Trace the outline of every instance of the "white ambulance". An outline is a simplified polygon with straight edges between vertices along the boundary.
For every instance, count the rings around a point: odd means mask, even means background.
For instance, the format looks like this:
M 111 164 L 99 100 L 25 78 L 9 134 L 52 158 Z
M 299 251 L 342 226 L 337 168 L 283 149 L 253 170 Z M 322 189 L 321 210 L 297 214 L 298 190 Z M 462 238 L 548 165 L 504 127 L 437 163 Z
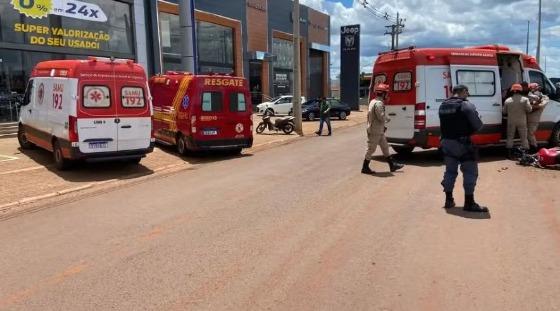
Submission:
M 141 66 L 130 60 L 91 57 L 87 60 L 65 60 L 41 62 L 35 66 L 27 86 L 20 113 L 18 139 L 22 148 L 26 149 L 37 146 L 53 152 L 55 162 L 58 169 L 67 169 L 73 160 L 99 161 L 116 160 L 126 160 L 137 163 L 148 153 L 153 151 L 155 139 L 152 134 L 152 118 L 153 110 L 145 72 Z
M 391 87 L 386 109 L 391 122 L 388 122 L 387 139 L 397 153 L 409 153 L 416 147 L 427 149 L 439 146 L 439 107 L 446 98 L 450 97 L 453 86 L 463 84 L 469 87 L 470 95 L 469 99 L 476 107 L 484 124 L 483 129 L 472 138 L 476 145 L 501 145 L 505 143 L 505 128 L 507 120 L 502 117 L 502 106 L 506 95 L 512 84 L 524 81 L 537 83 L 543 87 L 543 93 L 550 98 L 550 102 L 543 112 L 536 136 L 540 144 L 550 144 L 560 147 L 560 89 L 556 89 L 539 67 L 534 57 L 517 52 L 512 51 L 506 46 L 490 45 L 470 48 L 438 48 L 422 49 L 410 48 L 391 52 L 381 53 L 375 62 L 370 94 L 374 96 L 373 87 L 378 83 L 384 82 Z

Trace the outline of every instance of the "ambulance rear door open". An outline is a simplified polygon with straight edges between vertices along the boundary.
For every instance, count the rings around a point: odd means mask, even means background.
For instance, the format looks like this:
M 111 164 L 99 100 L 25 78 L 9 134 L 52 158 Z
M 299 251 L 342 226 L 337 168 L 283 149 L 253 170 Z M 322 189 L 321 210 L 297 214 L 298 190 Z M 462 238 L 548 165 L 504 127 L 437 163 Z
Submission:
M 470 97 L 467 99 L 474 104 L 483 122 L 484 126 L 480 134 L 486 135 L 484 143 L 488 144 L 495 143 L 499 143 L 501 137 L 502 121 L 502 101 L 499 69 L 497 63 L 494 65 L 464 65 L 451 63 L 450 67 L 452 87 L 460 84 L 468 86 Z M 475 144 L 477 138 L 475 137 Z
M 388 103 L 385 105 L 386 113 L 390 121 L 387 125 L 387 129 L 386 136 L 391 139 L 403 140 L 409 140 L 413 138 L 414 134 L 414 122 L 415 104 L 414 100 L 410 100 L 410 94 L 413 93 L 413 73 L 410 71 L 402 71 L 393 74 L 390 96 Z M 387 78 L 385 74 L 379 74 L 374 77 L 373 86 L 374 86 L 380 83 L 387 83 Z
M 439 108 L 442 102 L 451 96 L 452 84 L 449 66 L 445 66 L 420 66 L 417 70 L 420 76 L 424 77 L 418 89 L 417 87 L 417 101 L 422 103 L 425 99 L 426 107 L 426 128 L 438 128 L 440 124 L 439 119 Z M 425 90 L 425 96 L 422 94 Z

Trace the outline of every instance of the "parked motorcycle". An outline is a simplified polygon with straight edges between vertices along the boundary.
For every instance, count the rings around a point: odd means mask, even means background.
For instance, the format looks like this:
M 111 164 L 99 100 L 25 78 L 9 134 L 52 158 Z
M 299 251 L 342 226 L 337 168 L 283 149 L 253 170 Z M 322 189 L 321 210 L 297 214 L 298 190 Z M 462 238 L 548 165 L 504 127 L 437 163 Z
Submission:
M 274 122 L 272 122 L 271 117 L 267 115 L 263 115 L 262 121 L 258 125 L 256 129 L 256 134 L 262 134 L 267 127 L 269 131 L 275 131 L 277 132 L 281 130 L 286 134 L 291 134 L 295 128 L 294 117 L 290 116 L 279 118 L 274 119 Z

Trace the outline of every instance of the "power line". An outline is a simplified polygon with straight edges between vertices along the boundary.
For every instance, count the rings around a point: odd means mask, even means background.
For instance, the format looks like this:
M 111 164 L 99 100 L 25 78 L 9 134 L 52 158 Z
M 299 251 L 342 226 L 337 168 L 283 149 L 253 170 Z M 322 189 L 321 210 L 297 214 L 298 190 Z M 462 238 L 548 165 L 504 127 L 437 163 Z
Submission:
M 389 29 L 385 33 L 385 35 L 391 35 L 391 50 L 395 50 L 399 48 L 399 34 L 403 33 L 403 28 L 405 27 L 404 23 L 405 19 L 400 18 L 398 11 L 395 19 L 395 23 L 388 26 L 384 26 Z M 388 21 L 394 18 L 387 12 L 382 12 L 374 7 L 366 0 L 358 0 L 358 3 L 361 5 L 374 16 L 380 19 L 384 19 Z
M 376 17 L 380 19 L 383 19 L 388 20 L 392 19 L 392 16 L 387 13 L 389 12 L 383 12 L 373 7 L 372 7 L 370 3 L 368 3 L 368 0 L 358 0 L 358 3 L 361 5 Z

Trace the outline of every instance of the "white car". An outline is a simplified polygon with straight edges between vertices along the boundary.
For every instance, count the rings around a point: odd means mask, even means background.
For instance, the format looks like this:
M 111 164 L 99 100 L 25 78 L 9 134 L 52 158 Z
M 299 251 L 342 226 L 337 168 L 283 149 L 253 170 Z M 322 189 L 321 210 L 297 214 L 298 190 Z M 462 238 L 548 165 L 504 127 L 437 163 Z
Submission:
M 267 102 L 264 102 L 258 105 L 257 104 L 258 113 L 269 115 L 285 115 L 289 114 L 292 109 L 293 105 L 292 98 L 294 97 L 290 95 L 284 95 L 282 96 L 278 96 Z M 301 98 L 301 103 L 305 102 L 306 99 L 303 95 Z

